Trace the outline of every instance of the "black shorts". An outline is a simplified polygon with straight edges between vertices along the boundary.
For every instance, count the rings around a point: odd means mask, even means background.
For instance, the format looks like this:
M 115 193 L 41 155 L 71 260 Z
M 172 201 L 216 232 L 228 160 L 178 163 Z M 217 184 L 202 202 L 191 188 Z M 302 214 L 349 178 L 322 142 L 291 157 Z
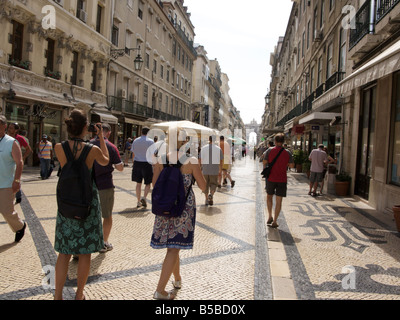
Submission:
M 287 183 L 277 182 L 273 182 L 267 181 L 267 183 L 266 190 L 268 195 L 272 195 L 276 194 L 278 196 L 282 197 L 286 197 L 287 195 Z
M 152 165 L 147 162 L 142 162 L 134 161 L 132 172 L 132 181 L 139 183 L 142 183 L 144 179 L 144 184 L 148 185 L 152 183 L 153 174 L 153 170 Z

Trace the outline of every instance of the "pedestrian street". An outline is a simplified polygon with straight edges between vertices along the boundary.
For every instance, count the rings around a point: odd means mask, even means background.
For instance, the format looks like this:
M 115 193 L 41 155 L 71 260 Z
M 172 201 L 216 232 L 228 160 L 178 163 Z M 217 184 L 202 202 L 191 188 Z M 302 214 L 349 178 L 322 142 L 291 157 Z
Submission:
M 232 169 L 232 177 L 236 182 L 235 188 L 223 187 L 214 195 L 214 206 L 206 206 L 204 194 L 195 186 L 197 213 L 194 250 L 181 251 L 182 288 L 177 295 L 177 300 L 262 300 L 285 299 L 302 300 L 325 299 L 373 299 L 398 300 L 400 296 L 400 241 L 392 216 L 374 210 L 364 203 L 352 198 L 341 198 L 331 195 L 324 195 L 316 198 L 308 196 L 308 183 L 305 174 L 289 172 L 288 197 L 283 200 L 282 212 L 278 220 L 279 229 L 271 229 L 267 225 L 265 182 L 260 175 L 261 164 L 247 157 L 236 161 Z M 131 167 L 113 173 L 116 187 L 113 223 L 110 240 L 114 247 L 113 251 L 93 254 L 89 278 L 84 291 L 87 300 L 151 300 L 158 281 L 165 250 L 154 250 L 149 245 L 155 216 L 151 212 L 151 198 L 147 209 L 136 210 L 135 185 L 131 180 Z M 0 220 L 0 300 L 53 300 L 54 270 L 57 255 L 53 248 L 57 205 L 55 196 L 57 177 L 53 174 L 49 180 L 40 180 L 38 168 L 25 168 L 22 180 L 23 200 L 16 208 L 27 223 L 26 235 L 19 244 L 12 243 L 15 237 L 4 220 Z M 67 282 L 64 291 L 64 299 L 75 299 L 77 261 L 71 259 Z M 166 289 L 173 289 L 170 283 Z

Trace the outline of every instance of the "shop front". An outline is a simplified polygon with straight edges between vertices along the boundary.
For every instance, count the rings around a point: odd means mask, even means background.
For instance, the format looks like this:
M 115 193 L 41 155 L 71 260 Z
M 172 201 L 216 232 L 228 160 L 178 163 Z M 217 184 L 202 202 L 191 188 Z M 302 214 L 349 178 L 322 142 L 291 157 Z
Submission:
M 39 162 L 37 146 L 44 134 L 48 135 L 48 140 L 52 142 L 53 145 L 61 141 L 62 141 L 62 122 L 63 108 L 55 105 L 49 105 L 38 102 L 30 103 L 27 101 L 18 99 L 14 101 L 7 101 L 5 108 L 5 115 L 9 123 L 18 123 L 20 129 L 20 133 L 26 132 L 26 136 L 33 151 L 33 155 L 28 158 L 28 165 L 38 166 Z

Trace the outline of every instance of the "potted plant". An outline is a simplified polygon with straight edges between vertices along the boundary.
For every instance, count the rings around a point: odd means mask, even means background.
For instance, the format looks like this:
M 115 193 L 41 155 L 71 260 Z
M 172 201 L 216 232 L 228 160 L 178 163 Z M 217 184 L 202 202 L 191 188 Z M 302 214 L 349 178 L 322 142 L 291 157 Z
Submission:
M 302 171 L 302 165 L 304 161 L 304 154 L 303 150 L 299 149 L 293 151 L 293 160 L 296 166 L 296 172 L 301 173 Z
M 351 176 L 349 175 L 345 172 L 342 172 L 336 175 L 335 189 L 337 197 L 338 196 L 347 196 L 349 192 L 350 183 L 351 181 Z
M 395 221 L 396 223 L 397 229 L 400 233 L 400 205 L 396 205 L 392 208 L 393 212 Z
M 305 156 L 304 161 L 302 165 L 302 171 L 306 173 L 308 178 L 310 177 L 310 173 L 311 161 L 307 158 Z

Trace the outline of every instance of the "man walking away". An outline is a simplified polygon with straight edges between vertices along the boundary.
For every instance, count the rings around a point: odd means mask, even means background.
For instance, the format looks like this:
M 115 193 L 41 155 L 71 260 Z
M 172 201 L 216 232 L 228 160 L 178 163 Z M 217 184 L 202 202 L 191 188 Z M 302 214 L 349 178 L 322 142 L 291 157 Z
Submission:
M 317 188 L 319 183 L 322 182 L 323 176 L 324 167 L 324 163 L 328 160 L 328 157 L 326 153 L 323 149 L 324 149 L 324 144 L 320 144 L 317 149 L 312 150 L 310 154 L 309 159 L 311 161 L 310 174 L 310 183 L 309 192 L 308 194 L 313 196 L 317 196 Z M 313 191 L 312 193 L 312 189 L 313 187 Z
M 201 165 L 203 174 L 206 181 L 205 200 L 205 205 L 213 205 L 213 196 L 217 188 L 218 182 L 218 178 L 222 171 L 223 161 L 223 153 L 220 147 L 215 145 L 215 136 L 209 136 L 209 144 L 203 147 L 202 148 L 199 155 L 200 165 Z
M 116 146 L 108 140 L 111 134 L 111 128 L 109 124 L 103 122 L 102 126 L 104 139 L 109 153 L 110 162 L 105 166 L 101 166 L 95 160 L 94 165 L 95 181 L 99 192 L 100 202 L 102 211 L 103 225 L 104 248 L 100 250 L 101 254 L 113 249 L 112 244 L 108 241 L 112 226 L 112 214 L 114 203 L 114 187 L 112 174 L 114 170 L 114 168 L 122 172 L 124 168 L 124 164 L 121 159 L 120 154 Z M 98 137 L 90 141 L 93 144 L 100 147 L 100 141 Z
M 18 214 L 14 209 L 14 196 L 17 191 L 20 190 L 21 185 L 20 181 L 22 172 L 23 164 L 22 156 L 20 147 L 15 139 L 6 134 L 7 125 L 7 121 L 4 116 L 0 116 L 0 212 L 12 230 L 15 234 L 15 242 L 19 242 L 23 237 L 25 232 L 26 222 L 22 221 Z
M 147 133 L 151 130 L 147 127 L 143 127 L 141 137 L 136 139 L 133 141 L 131 149 L 133 161 L 132 177 L 132 181 L 137 182 L 136 189 L 136 194 L 138 202 L 137 204 L 137 208 L 143 207 L 147 207 L 146 199 L 149 192 L 152 181 L 153 175 L 153 171 L 152 164 L 147 161 L 146 154 L 147 150 L 154 142 L 153 140 L 147 137 Z M 144 191 L 144 195 L 145 196 L 141 197 L 141 191 L 143 179 L 145 186 Z
M 38 150 L 38 154 L 40 159 L 40 171 L 41 179 L 44 180 L 49 178 L 49 173 L 52 156 L 52 144 L 51 142 L 47 140 L 47 135 L 43 134 L 42 139 L 39 144 Z
M 289 163 L 293 163 L 292 154 L 283 148 L 284 138 L 284 134 L 280 133 L 275 136 L 275 148 L 269 148 L 265 153 L 263 163 L 264 169 L 268 163 L 272 163 L 276 157 L 276 161 L 272 168 L 269 178 L 267 180 L 267 208 L 269 217 L 266 224 L 274 228 L 278 228 L 277 220 L 281 210 L 283 198 L 287 196 L 287 167 Z M 276 195 L 275 212 L 274 217 L 272 217 L 273 196 Z M 279 154 L 282 149 L 284 150 Z

